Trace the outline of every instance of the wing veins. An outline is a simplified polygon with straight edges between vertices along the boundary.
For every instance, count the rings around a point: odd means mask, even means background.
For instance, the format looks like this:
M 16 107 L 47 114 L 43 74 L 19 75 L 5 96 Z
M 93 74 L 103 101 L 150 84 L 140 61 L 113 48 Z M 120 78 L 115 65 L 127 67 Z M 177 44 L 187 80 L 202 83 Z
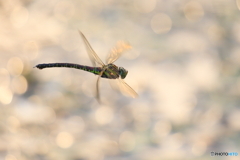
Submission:
M 96 66 L 96 63 L 102 66 L 106 65 L 102 62 L 102 61 L 98 56 L 94 50 L 92 48 L 90 44 L 82 32 L 79 30 L 79 34 L 80 34 L 83 40 L 88 54 L 91 61 L 94 66 Z

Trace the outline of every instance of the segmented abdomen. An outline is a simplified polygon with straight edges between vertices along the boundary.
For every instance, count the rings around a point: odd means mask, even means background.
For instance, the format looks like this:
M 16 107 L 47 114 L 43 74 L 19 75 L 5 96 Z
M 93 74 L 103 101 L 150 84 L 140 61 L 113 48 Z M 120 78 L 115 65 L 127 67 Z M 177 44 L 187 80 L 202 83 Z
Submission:
M 103 68 L 101 67 L 92 67 L 83 65 L 68 63 L 50 63 L 46 64 L 38 64 L 36 67 L 39 69 L 49 68 L 56 67 L 60 67 L 73 68 L 82 70 L 93 73 L 94 74 L 99 75 L 101 72 Z M 106 68 L 102 74 L 101 76 L 102 78 L 115 79 L 119 78 L 119 74 L 118 67 L 116 65 L 112 64 L 108 64 Z
M 56 67 L 60 67 L 73 68 L 82 70 L 87 71 L 93 73 L 97 75 L 101 72 L 102 68 L 100 67 L 91 67 L 83 65 L 68 63 L 50 63 L 46 64 L 38 64 L 36 67 L 39 69 L 49 68 Z

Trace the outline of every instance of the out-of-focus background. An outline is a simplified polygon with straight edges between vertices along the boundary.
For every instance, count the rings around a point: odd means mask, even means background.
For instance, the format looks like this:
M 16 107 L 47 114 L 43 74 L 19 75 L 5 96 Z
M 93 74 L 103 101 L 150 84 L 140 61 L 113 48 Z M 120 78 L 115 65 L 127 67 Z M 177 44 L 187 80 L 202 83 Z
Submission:
M 240 0 L 185 0 L 179 1 L 147 0 L 87 0 L 1 0 L 0 5 L 0 140 L 0 159 L 7 160 L 119 160 L 202 159 L 217 159 L 221 157 L 210 157 L 211 151 L 218 152 L 235 152 L 240 153 L 240 98 L 240 4 Z M 139 97 L 134 99 L 112 89 L 106 79 L 101 79 L 100 88 L 101 98 L 104 103 L 99 104 L 94 97 L 97 76 L 80 70 L 64 68 L 55 68 L 40 70 L 32 67 L 41 63 L 66 62 L 92 66 L 82 40 L 78 32 L 78 28 L 83 32 L 98 55 L 104 61 L 111 49 L 120 40 L 128 41 L 133 47 L 114 63 L 125 68 L 130 72 L 125 80 L 128 84 L 138 92 Z M 240 156 L 226 156 L 221 158 L 232 160 Z

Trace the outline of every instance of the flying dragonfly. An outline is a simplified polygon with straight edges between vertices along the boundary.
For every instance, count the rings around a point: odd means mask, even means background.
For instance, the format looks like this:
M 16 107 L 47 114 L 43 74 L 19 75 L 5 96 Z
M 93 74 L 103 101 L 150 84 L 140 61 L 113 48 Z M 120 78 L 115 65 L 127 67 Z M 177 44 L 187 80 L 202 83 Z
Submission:
M 113 64 L 122 54 L 125 51 L 131 48 L 132 47 L 128 44 L 123 42 L 118 44 L 115 48 L 112 49 L 106 60 L 107 64 L 107 65 L 104 64 L 93 49 L 88 41 L 84 35 L 80 30 L 79 33 L 81 36 L 83 40 L 89 57 L 93 65 L 93 67 L 84 65 L 69 63 L 49 63 L 39 64 L 35 66 L 39 69 L 49 68 L 56 67 L 62 67 L 73 68 L 82 70 L 93 73 L 93 74 L 98 75 L 96 86 L 96 97 L 99 102 L 100 102 L 99 86 L 100 77 L 103 78 L 112 79 L 116 79 L 119 81 L 120 85 L 120 89 L 122 90 L 131 96 L 131 97 L 135 98 L 139 95 L 123 80 L 127 75 L 128 71 L 122 67 L 119 67 Z

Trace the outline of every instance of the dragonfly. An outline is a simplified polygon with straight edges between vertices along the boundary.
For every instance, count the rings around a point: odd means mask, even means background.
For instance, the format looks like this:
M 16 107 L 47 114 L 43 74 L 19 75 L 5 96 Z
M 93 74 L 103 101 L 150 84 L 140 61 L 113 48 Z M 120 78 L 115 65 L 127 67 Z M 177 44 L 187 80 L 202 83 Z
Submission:
M 100 78 L 113 79 L 114 79 L 118 80 L 121 92 L 122 91 L 123 91 L 135 99 L 138 95 L 124 80 L 128 73 L 128 72 L 125 68 L 116 66 L 117 65 L 113 64 L 122 54 L 122 53 L 131 48 L 132 47 L 128 44 L 124 42 L 118 43 L 118 45 L 112 49 L 106 60 L 107 65 L 106 63 L 105 65 L 102 60 L 101 60 L 93 49 L 88 41 L 84 35 L 80 30 L 79 33 L 81 37 L 82 38 L 89 57 L 93 65 L 94 66 L 89 66 L 77 64 L 69 63 L 45 63 L 36 65 L 35 67 L 39 69 L 49 68 L 56 67 L 60 67 L 73 68 L 89 72 L 94 74 L 98 76 L 96 84 L 96 97 L 99 102 L 100 102 L 99 84 Z

